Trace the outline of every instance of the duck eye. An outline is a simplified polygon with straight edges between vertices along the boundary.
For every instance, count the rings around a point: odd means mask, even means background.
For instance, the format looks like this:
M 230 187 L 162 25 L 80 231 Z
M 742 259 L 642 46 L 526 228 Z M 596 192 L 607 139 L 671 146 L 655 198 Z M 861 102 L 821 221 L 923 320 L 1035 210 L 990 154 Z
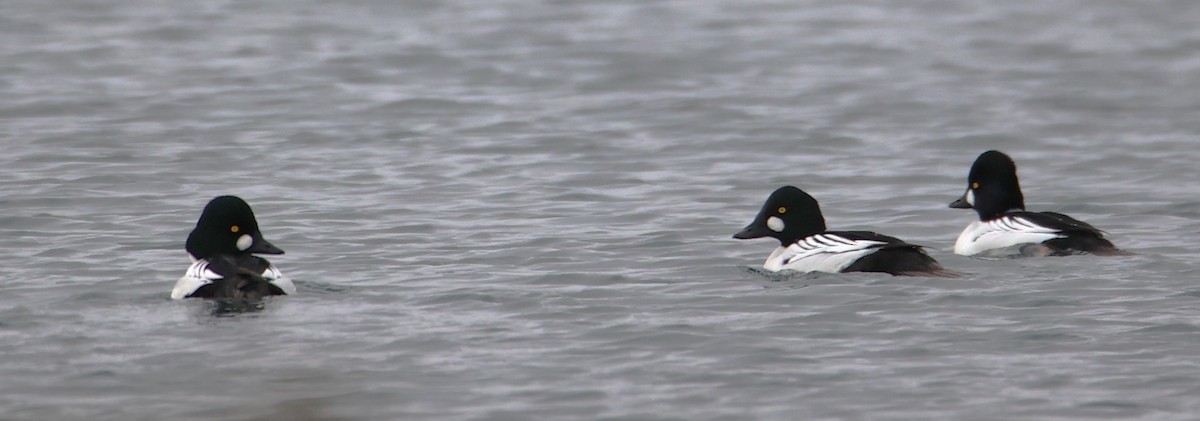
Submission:
M 785 207 L 779 207 L 777 210 L 779 214 L 785 214 L 787 210 L 787 208 Z
M 980 186 L 981 185 L 977 182 L 973 182 L 971 186 L 972 189 L 978 189 Z
M 239 226 L 235 225 L 231 226 L 230 230 L 232 233 L 236 233 L 240 230 Z

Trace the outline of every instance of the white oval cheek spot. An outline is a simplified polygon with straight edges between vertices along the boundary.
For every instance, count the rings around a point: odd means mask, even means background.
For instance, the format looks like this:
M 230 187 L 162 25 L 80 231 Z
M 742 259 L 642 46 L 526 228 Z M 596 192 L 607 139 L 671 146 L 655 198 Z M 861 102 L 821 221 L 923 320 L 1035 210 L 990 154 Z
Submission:
M 975 202 L 975 197 L 973 191 L 974 190 L 968 189 L 965 201 L 970 205 L 974 206 Z
M 253 238 L 248 234 L 244 234 L 238 238 L 236 242 L 236 247 L 241 251 L 245 251 L 251 246 L 253 242 Z
M 768 218 L 767 223 L 767 227 L 776 232 L 781 232 L 785 229 L 785 224 L 780 218 L 772 216 L 772 217 Z

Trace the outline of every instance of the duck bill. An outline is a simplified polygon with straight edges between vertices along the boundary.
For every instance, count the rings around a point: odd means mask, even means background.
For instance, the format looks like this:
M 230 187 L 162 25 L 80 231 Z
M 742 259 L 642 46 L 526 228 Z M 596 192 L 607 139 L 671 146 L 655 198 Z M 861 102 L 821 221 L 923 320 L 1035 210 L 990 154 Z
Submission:
M 739 232 L 733 235 L 733 239 L 752 239 L 765 237 L 771 234 L 762 226 L 764 224 L 752 223 Z
M 949 204 L 949 208 L 962 209 L 970 209 L 974 207 L 968 202 L 967 194 L 971 191 L 969 190 L 959 198 L 953 202 Z
M 275 254 L 279 255 L 284 254 L 284 251 L 275 246 L 266 240 L 260 237 L 255 239 L 251 246 L 246 251 L 250 253 L 261 254 Z

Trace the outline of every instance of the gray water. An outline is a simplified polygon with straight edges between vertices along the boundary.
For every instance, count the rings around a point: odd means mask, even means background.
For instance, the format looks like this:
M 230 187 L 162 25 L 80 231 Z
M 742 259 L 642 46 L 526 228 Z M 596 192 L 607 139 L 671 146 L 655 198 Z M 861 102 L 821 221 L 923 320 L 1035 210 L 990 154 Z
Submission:
M 352 419 L 492 420 L 925 419 L 1195 419 L 1200 415 L 1200 273 L 1193 262 L 1200 228 L 1200 142 L 1200 3 L 1189 1 L 696 1 L 66 1 L 6 0 L 0 11 L 0 418 L 17 420 Z M 903 278 L 874 274 L 765 276 L 754 271 L 776 244 L 732 239 L 772 190 L 794 183 L 819 199 L 832 229 L 869 229 L 924 245 L 947 267 L 968 274 L 958 279 Z M 981 260 L 951 255 L 953 240 L 974 214 L 945 207 L 963 191 L 971 160 L 990 147 L 1006 151 L 1017 160 L 1030 210 L 1064 212 L 1095 225 L 1135 256 Z M 206 201 L 221 194 L 237 194 L 251 203 L 267 238 L 288 253 L 271 259 L 298 283 L 299 295 L 269 299 L 260 311 L 226 312 L 209 301 L 170 301 L 168 292 L 189 263 L 182 245 Z

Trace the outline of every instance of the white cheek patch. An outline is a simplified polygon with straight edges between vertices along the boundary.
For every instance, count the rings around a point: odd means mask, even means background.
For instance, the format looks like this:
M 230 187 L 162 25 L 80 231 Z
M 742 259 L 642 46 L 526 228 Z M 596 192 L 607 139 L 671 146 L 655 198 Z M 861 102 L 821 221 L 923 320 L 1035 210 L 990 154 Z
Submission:
M 966 203 L 972 206 L 976 205 L 975 204 L 975 198 L 974 193 L 972 189 L 968 189 L 966 196 L 965 194 L 965 199 Z
M 244 234 L 238 238 L 236 242 L 236 246 L 240 251 L 244 251 L 251 247 L 253 243 L 253 239 L 249 234 Z
M 768 228 L 776 232 L 782 232 L 785 228 L 785 224 L 780 218 L 772 216 L 772 217 L 768 218 L 767 223 Z

